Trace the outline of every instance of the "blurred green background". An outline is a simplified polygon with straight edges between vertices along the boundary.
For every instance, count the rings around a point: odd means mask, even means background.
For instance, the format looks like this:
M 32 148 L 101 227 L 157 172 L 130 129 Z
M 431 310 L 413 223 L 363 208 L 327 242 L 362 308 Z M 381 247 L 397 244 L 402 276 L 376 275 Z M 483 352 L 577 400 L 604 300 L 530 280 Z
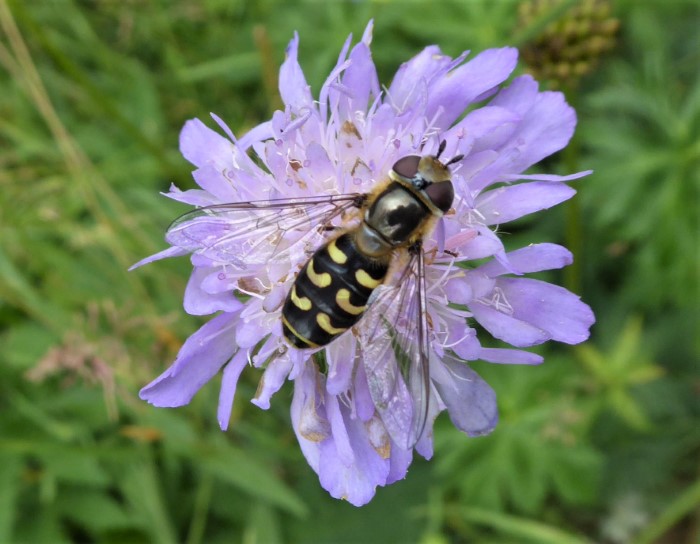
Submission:
M 694 543 L 700 540 L 699 194 L 700 190 L 700 8 L 697 1 L 511 1 L 507 0 L 302 2 L 223 0 L 128 1 L 106 0 L 0 0 L 0 541 L 4 542 L 260 542 L 377 542 Z M 518 70 L 534 72 L 548 87 L 563 89 L 579 114 L 578 132 L 570 147 L 535 170 L 561 173 L 593 168 L 596 174 L 574 184 L 580 191 L 573 202 L 515 224 L 503 235 L 510 246 L 545 241 L 564 243 L 576 252 L 574 267 L 544 276 L 575 291 L 594 307 L 598 320 L 589 343 L 578 347 L 546 346 L 540 350 L 547 362 L 533 369 L 473 364 L 498 392 L 502 421 L 491 436 L 468 440 L 443 417 L 437 421 L 434 460 L 416 459 L 406 480 L 379 491 L 371 505 L 358 509 L 328 496 L 302 457 L 289 423 L 290 386 L 276 395 L 268 413 L 250 405 L 260 372 L 246 371 L 239 385 L 230 432 L 220 432 L 215 418 L 218 379 L 204 388 L 189 406 L 173 410 L 152 408 L 137 398 L 138 390 L 170 364 L 183 340 L 203 322 L 181 311 L 181 298 L 190 268 L 187 259 L 164 261 L 127 274 L 130 264 L 166 246 L 161 237 L 170 220 L 187 209 L 158 195 L 172 183 L 192 188 L 191 167 L 178 153 L 178 133 L 185 120 L 197 116 L 213 127 L 209 112 L 216 112 L 240 135 L 278 108 L 276 74 L 294 29 L 301 35 L 300 61 L 315 93 L 328 73 L 348 32 L 359 38 L 369 18 L 375 18 L 373 53 L 383 83 L 388 85 L 398 65 L 432 42 L 451 55 L 511 44 L 523 51 Z

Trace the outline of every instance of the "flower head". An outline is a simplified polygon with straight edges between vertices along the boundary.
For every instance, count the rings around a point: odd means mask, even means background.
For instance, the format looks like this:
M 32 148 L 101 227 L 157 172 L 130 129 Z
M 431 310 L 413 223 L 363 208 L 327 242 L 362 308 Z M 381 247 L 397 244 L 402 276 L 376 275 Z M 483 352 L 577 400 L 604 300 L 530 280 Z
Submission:
M 522 172 L 568 143 L 577 118 L 560 93 L 540 92 L 534 79 L 524 75 L 503 86 L 516 65 L 517 53 L 513 48 L 490 49 L 468 60 L 466 52 L 453 60 L 431 45 L 400 67 L 390 86 L 382 92 L 369 49 L 372 27 L 371 22 L 359 43 L 345 42 L 338 61 L 314 100 L 297 59 L 298 36 L 290 42 L 279 79 L 284 108 L 239 139 L 214 115 L 226 138 L 195 119 L 185 123 L 180 140 L 181 153 L 196 166 L 193 176 L 200 188 L 186 191 L 171 187 L 169 197 L 205 210 L 185 216 L 166 235 L 171 247 L 137 264 L 190 253 L 193 269 L 183 300 L 186 312 L 197 315 L 217 314 L 185 342 L 174 364 L 140 393 L 142 398 L 159 407 L 184 406 L 203 385 L 223 369 L 218 415 L 221 428 L 226 430 L 238 378 L 247 364 L 264 369 L 254 403 L 265 410 L 286 379 L 295 382 L 291 411 L 294 429 L 305 457 L 331 495 L 361 506 L 372 498 L 376 488 L 405 477 L 414 449 L 428 459 L 432 454 L 432 421 L 445 408 L 456 427 L 472 436 L 490 432 L 497 423 L 495 392 L 467 364 L 478 359 L 495 363 L 538 364 L 542 357 L 521 349 L 551 340 L 574 344 L 585 340 L 594 318 L 590 308 L 569 291 L 522 275 L 569 265 L 573 257 L 564 247 L 540 243 L 507 253 L 494 227 L 569 199 L 575 191 L 563 182 L 588 174 L 584 172 L 566 177 Z M 354 228 L 361 220 L 344 194 L 368 195 L 401 157 L 435 155 L 441 141 L 446 158 L 464 156 L 450 166 L 455 195 L 452 207 L 422 239 L 420 266 L 424 289 L 414 282 L 410 294 L 402 286 L 401 265 L 391 269 L 381 290 L 394 290 L 422 305 L 382 304 L 380 296 L 370 299 L 371 310 L 352 328 L 317 350 L 298 350 L 285 342 L 281 321 L 282 305 L 310 255 L 340 231 Z M 401 358 L 391 350 L 380 351 L 372 331 L 384 320 L 400 331 L 418 318 L 426 324 L 424 368 L 401 369 Z M 239 203 L 272 201 L 282 198 L 288 202 L 332 202 L 335 212 L 289 214 L 280 209 L 264 212 Z M 410 430 L 419 408 L 410 375 L 423 370 L 426 376 L 422 425 Z M 483 347 L 470 323 L 475 322 L 515 349 Z M 387 379 L 392 385 L 389 396 L 380 399 L 377 383 Z M 415 362 L 413 343 L 404 355 Z

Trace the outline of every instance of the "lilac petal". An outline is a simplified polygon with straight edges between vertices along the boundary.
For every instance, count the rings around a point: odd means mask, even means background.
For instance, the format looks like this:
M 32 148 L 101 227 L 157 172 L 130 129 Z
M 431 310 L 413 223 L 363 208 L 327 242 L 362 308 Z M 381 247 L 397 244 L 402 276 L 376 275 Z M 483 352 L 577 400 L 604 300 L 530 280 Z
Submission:
M 348 433 L 346 428 L 338 398 L 336 395 L 326 394 L 325 399 L 325 406 L 328 419 L 331 426 L 331 431 L 335 447 L 335 450 L 339 460 L 343 465 L 348 466 L 355 462 L 355 457 Z
M 579 297 L 561 287 L 537 280 L 526 278 L 500 278 L 498 282 L 508 302 L 514 310 L 513 316 L 529 323 L 547 332 L 552 339 L 569 344 L 577 344 L 589 338 L 589 330 L 595 319 L 590 307 L 581 301 Z
M 479 234 L 473 237 L 461 248 L 456 248 L 461 259 L 467 259 L 471 260 L 478 259 L 483 259 L 504 251 L 503 243 L 499 237 L 490 229 L 480 226 L 475 229 Z
M 413 450 L 401 448 L 395 444 L 391 444 L 390 467 L 389 472 L 385 484 L 388 485 L 405 478 L 409 467 L 413 458 Z
M 537 354 L 521 350 L 497 348 L 481 348 L 478 358 L 491 363 L 504 364 L 535 365 L 542 363 L 544 361 L 543 357 Z
M 457 277 L 450 279 L 447 283 L 447 288 L 449 292 L 457 292 L 464 296 L 468 295 L 467 291 L 458 291 L 463 288 L 458 287 L 457 282 L 464 282 L 468 283 L 471 294 L 471 299 L 464 303 L 468 305 L 473 301 L 491 296 L 498 281 L 484 274 L 478 269 L 465 271 L 463 277 Z
M 370 443 L 376 452 L 384 459 L 390 458 L 392 451 L 392 445 L 391 440 L 383 424 L 376 413 L 369 421 L 364 422 L 364 426 L 366 434 Z
M 248 321 L 242 319 L 237 328 L 236 333 L 236 341 L 239 346 L 243 348 L 252 348 L 269 332 L 261 328 L 261 324 L 259 319 L 252 319 Z M 249 304 L 246 308 L 250 308 Z
M 550 335 L 543 330 L 524 321 L 497 310 L 492 307 L 480 302 L 473 302 L 468 306 L 475 318 L 491 335 L 512 345 L 518 347 L 526 347 L 542 343 L 550 339 Z
M 178 247 L 170 247 L 168 248 L 148 257 L 144 258 L 133 265 L 128 269 L 130 271 L 155 261 L 167 258 L 182 256 L 186 255 L 187 251 L 182 249 Z
M 228 140 L 213 130 L 209 128 L 199 119 L 191 119 L 186 122 L 180 134 L 180 151 L 188 161 L 200 168 L 211 164 L 217 169 L 222 170 L 231 164 L 231 153 L 235 146 Z
M 469 204 L 475 189 L 473 180 L 479 178 L 481 172 L 488 170 L 490 166 L 497 162 L 499 158 L 499 153 L 494 150 L 485 150 L 476 153 L 467 155 L 459 164 L 459 168 L 456 172 L 455 181 L 455 192 L 465 201 Z M 460 152 L 464 151 L 468 153 L 471 151 L 471 147 L 460 147 Z M 457 180 L 463 180 L 461 183 Z
M 447 282 L 444 286 L 444 292 L 451 303 L 466 305 L 470 303 L 474 298 L 474 294 L 471 286 L 469 282 L 465 280 L 465 276 L 463 274 L 462 276 L 454 277 L 447 281 Z
M 239 310 L 243 305 L 235 296 L 233 290 L 223 291 L 213 294 L 202 289 L 203 283 L 208 277 L 212 276 L 213 268 L 194 268 L 191 275 L 186 288 L 183 302 L 185 311 L 191 315 L 208 315 L 218 311 L 231 312 Z M 214 272 L 214 276 L 224 274 L 221 272 Z
M 363 36 L 360 40 L 368 46 L 371 44 L 372 39 L 372 35 L 374 27 L 374 20 L 370 19 L 363 32 Z
M 479 235 L 475 236 L 469 231 L 464 231 L 457 235 L 446 240 L 446 248 L 459 254 L 459 260 L 473 260 L 486 258 L 492 256 L 498 252 L 504 250 L 502 243 L 498 236 L 489 229 L 478 227 L 475 229 Z
M 566 103 L 564 95 L 558 92 L 545 92 L 539 94 L 533 106 L 529 109 L 514 138 L 526 142 L 526 148 L 517 161 L 513 164 L 511 172 L 516 172 L 524 170 L 548 156 L 560 150 L 567 145 L 573 134 L 576 123 L 576 114 L 572 107 Z
M 556 181 L 560 182 L 576 180 L 589 175 L 593 173 L 593 170 L 587 170 L 568 175 L 536 174 L 531 174 L 527 175 L 523 174 L 516 174 L 501 176 L 504 181 L 530 180 L 541 181 Z
M 320 413 L 316 395 L 317 389 L 316 370 L 314 365 L 305 365 L 304 369 L 294 382 L 294 392 L 291 405 L 291 418 L 294 431 L 303 453 L 312 469 L 318 474 L 320 458 L 320 449 L 319 444 L 330 436 L 330 426 L 325 418 L 325 413 Z
M 329 393 L 333 395 L 339 395 L 349 390 L 352 382 L 354 365 L 356 341 L 352 334 L 343 334 L 326 348 L 326 354 L 328 365 L 328 372 L 326 384 L 326 388 Z
M 536 98 L 539 86 L 537 82 L 529 75 L 523 75 L 514 79 L 509 86 L 501 90 L 495 98 L 491 101 L 489 105 L 502 107 L 511 111 L 522 117 L 528 112 Z
M 324 401 L 325 397 L 321 394 L 322 378 L 314 364 L 304 365 L 295 384 L 295 394 L 292 407 L 294 427 L 300 440 L 320 443 L 332 437 L 330 424 L 327 418 Z M 298 395 L 303 405 L 298 417 L 294 416 L 295 403 Z M 318 473 L 318 464 L 312 466 Z
M 426 426 L 420 438 L 415 446 L 415 450 L 426 460 L 430 460 L 433 455 L 433 430 L 434 422 L 438 415 L 445 409 L 445 405 L 439 397 L 436 391 L 435 385 L 431 381 L 430 394 L 430 399 L 428 407 L 428 412 Z
M 502 187 L 483 193 L 477 198 L 475 206 L 483 216 L 485 224 L 489 225 L 500 224 L 517 219 L 525 215 L 541 210 L 549 208 L 570 198 L 575 194 L 575 190 L 564 184 L 555 182 L 529 182 L 516 185 Z
M 426 117 L 431 120 L 441 107 L 442 113 L 435 124 L 438 128 L 447 129 L 464 112 L 467 107 L 475 98 L 504 81 L 514 69 L 517 62 L 517 49 L 513 48 L 487 49 L 472 60 L 437 79 L 431 86 L 431 90 L 426 112 Z
M 377 485 L 385 485 L 389 472 L 389 461 L 381 457 L 373 447 L 367 436 L 363 423 L 358 420 L 345 417 L 345 423 L 354 454 L 354 462 L 350 465 L 345 465 L 338 456 L 335 441 L 331 439 L 324 440 L 320 447 L 321 452 L 318 471 L 321 484 L 333 497 L 344 499 L 356 506 L 361 506 L 373 499 Z
M 440 362 L 436 357 L 431 362 L 431 377 L 438 392 L 448 411 L 451 420 L 457 428 L 471 436 L 478 436 L 491 432 L 498 422 L 498 415 L 495 392 L 484 380 L 465 363 L 446 356 Z
M 486 150 L 498 149 L 512 134 L 521 118 L 513 112 L 504 108 L 488 106 L 473 111 L 466 115 L 464 119 L 445 132 L 444 137 L 447 141 L 454 139 L 461 139 L 465 141 L 457 144 L 460 153 L 476 153 Z
M 198 390 L 216 374 L 237 348 L 234 339 L 234 332 L 239 318 L 238 313 L 223 313 L 213 318 L 187 339 L 181 348 L 173 365 L 156 379 L 140 391 L 140 398 L 158 407 L 175 407 L 187 404 Z
M 438 46 L 433 45 L 425 48 L 417 55 L 400 66 L 395 75 L 388 91 L 389 99 L 402 111 L 406 100 L 412 93 L 417 81 L 428 81 L 436 74 L 447 68 L 451 62 L 451 58 L 442 54 Z
M 182 191 L 173 184 L 171 184 L 168 192 L 162 194 L 170 199 L 197 207 L 201 207 L 217 203 L 220 201 L 207 191 L 199 189 L 193 189 Z
M 319 95 L 320 117 L 323 123 L 327 122 L 329 103 L 330 102 L 329 97 L 334 89 L 340 76 L 347 68 L 350 64 L 350 60 L 344 61 L 352 36 L 349 36 L 345 43 L 338 60 L 336 67 L 332 70 L 322 86 Z
M 350 64 L 343 74 L 342 83 L 350 92 L 350 97 L 341 97 L 339 105 L 340 120 L 353 119 L 355 111 L 366 112 L 371 94 L 378 97 L 379 91 L 379 85 L 378 78 L 368 45 L 361 41 L 353 47 L 349 58 Z
M 193 172 L 193 177 L 196 183 L 203 189 L 216 197 L 219 202 L 233 202 L 239 200 L 239 195 L 237 191 L 234 187 L 231 180 L 226 177 L 223 172 L 231 167 L 212 164 L 202 166 Z
M 210 116 L 224 132 L 235 145 L 237 140 L 230 127 L 226 124 L 224 120 L 216 114 L 210 111 Z
M 517 269 L 521 273 L 530 273 L 554 269 L 559 269 L 569 265 L 573 262 L 573 257 L 570 251 L 564 247 L 555 244 L 545 243 L 540 244 L 535 244 L 510 252 L 506 254 L 508 260 L 512 267 Z M 475 269 L 490 277 L 496 277 L 509 272 L 499 261 L 495 259 Z
M 270 399 L 282 386 L 289 374 L 293 366 L 291 359 L 287 354 L 278 356 L 270 362 L 266 368 L 262 376 L 255 397 L 250 401 L 260 408 L 266 410 L 270 408 Z
M 239 350 L 224 368 L 218 406 L 217 414 L 218 420 L 221 430 L 227 430 L 229 422 L 234 398 L 238 380 L 248 361 L 246 350 Z
M 474 360 L 479 359 L 479 354 L 482 349 L 477 337 L 475 330 L 465 324 L 464 327 L 464 332 L 462 340 L 451 348 L 458 356 L 464 360 Z
M 299 39 L 299 35 L 295 32 L 294 37 L 290 42 L 286 51 L 286 58 L 280 69 L 279 78 L 279 89 L 283 102 L 298 111 L 305 107 L 313 107 L 313 98 L 297 58 Z
M 311 142 L 306 149 L 306 162 L 308 162 L 308 166 L 300 169 L 298 174 L 306 174 L 308 171 L 312 172 L 312 180 L 310 180 L 313 186 L 320 190 L 325 186 L 329 190 L 333 189 L 332 184 L 336 184 L 336 169 L 334 164 L 328 156 L 327 150 L 315 142 Z
M 481 171 L 470 183 L 472 190 L 483 190 L 486 186 L 525 170 L 539 161 L 564 147 L 572 136 L 576 123 L 575 111 L 565 102 L 563 94 L 547 92 L 538 94 L 533 102 L 529 102 L 518 129 L 512 134 L 510 142 L 501 148 L 499 158 L 495 163 Z
M 516 130 L 512 135 L 510 142 L 501 148 L 498 160 L 490 166 L 484 169 L 470 181 L 471 190 L 482 190 L 494 182 L 503 180 L 527 169 L 532 165 L 564 147 L 572 136 L 576 123 L 575 111 L 566 103 L 563 94 L 550 92 L 536 94 L 536 84 L 530 80 L 519 78 L 511 86 L 496 97 L 490 104 L 509 108 L 524 117 Z M 521 93 L 519 97 L 510 90 L 514 88 Z M 503 94 L 508 96 L 508 100 L 501 100 Z
M 161 194 L 178 202 L 182 202 L 191 206 L 195 206 L 199 208 L 213 204 L 217 204 L 221 201 L 210 193 L 201 189 L 189 189 L 186 191 L 173 191 L 172 187 L 168 193 L 161 193 Z
M 367 422 L 375 415 L 375 408 L 367 382 L 367 378 L 364 369 L 364 365 L 358 364 L 355 372 L 354 389 L 354 395 L 353 399 L 354 403 L 356 416 L 362 421 Z
M 255 143 L 264 141 L 274 137 L 274 133 L 272 128 L 272 124 L 270 121 L 266 121 L 252 128 L 242 137 L 238 141 L 238 147 L 241 151 L 245 151 Z

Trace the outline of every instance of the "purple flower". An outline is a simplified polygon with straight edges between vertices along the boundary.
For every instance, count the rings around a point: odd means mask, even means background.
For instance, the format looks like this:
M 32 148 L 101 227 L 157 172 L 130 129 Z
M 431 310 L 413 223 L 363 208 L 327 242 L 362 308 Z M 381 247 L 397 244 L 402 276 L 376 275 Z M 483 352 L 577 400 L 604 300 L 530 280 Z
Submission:
M 587 339 L 594 317 L 589 307 L 568 291 L 522 274 L 567 266 L 573 258 L 564 247 L 540 243 L 507 253 L 494 231 L 498 225 L 566 201 L 576 192 L 563 182 L 587 175 L 588 171 L 566 176 L 521 173 L 537 162 L 567 145 L 577 119 L 561 93 L 541 92 L 532 77 L 522 76 L 503 86 L 516 65 L 517 53 L 513 48 L 486 50 L 467 61 L 467 52 L 453 60 L 432 45 L 401 66 L 388 89 L 382 92 L 369 49 L 372 24 L 353 48 L 349 37 L 315 101 L 297 60 L 298 36 L 290 42 L 280 73 L 280 92 L 286 108 L 239 139 L 214 115 L 226 138 L 195 119 L 185 123 L 180 140 L 182 154 L 197 167 L 193 175 L 200 188 L 186 191 L 172 187 L 167 196 L 197 207 L 280 198 L 324 197 L 349 193 L 368 193 L 404 156 L 434 154 L 440 141 L 446 141 L 445 157 L 465 156 L 451 166 L 455 203 L 424 242 L 430 380 L 427 424 L 415 443 L 416 452 L 429 459 L 432 455 L 432 422 L 445 408 L 456 427 L 472 436 L 489 433 L 497 423 L 496 394 L 466 363 L 473 360 L 517 364 L 539 364 L 543 358 L 522 348 L 553 340 L 573 344 Z M 223 368 L 218 417 L 222 430 L 227 428 L 237 380 L 246 364 L 264 369 L 254 403 L 265 410 L 286 379 L 295 381 L 291 410 L 294 429 L 305 457 L 331 495 L 361 506 L 371 500 L 377 488 L 405 477 L 415 445 L 400 438 L 409 433 L 411 398 L 405 386 L 379 407 L 367 374 L 377 355 L 365 341 L 368 317 L 313 355 L 290 347 L 282 337 L 281 308 L 300 267 L 330 234 L 317 230 L 307 216 L 294 228 L 281 229 L 274 221 L 247 227 L 240 212 L 234 217 L 193 215 L 182 231 L 175 227 L 168 232 L 169 248 L 140 262 L 135 267 L 163 258 L 191 254 L 193 269 L 183 300 L 186 312 L 197 315 L 218 314 L 185 342 L 173 366 L 141 391 L 141 397 L 157 407 L 186 405 L 200 388 Z M 470 323 L 475 322 L 514 349 L 482 347 Z M 346 220 L 339 215 L 333 225 L 343 225 Z M 468 265 L 473 259 L 487 264 Z

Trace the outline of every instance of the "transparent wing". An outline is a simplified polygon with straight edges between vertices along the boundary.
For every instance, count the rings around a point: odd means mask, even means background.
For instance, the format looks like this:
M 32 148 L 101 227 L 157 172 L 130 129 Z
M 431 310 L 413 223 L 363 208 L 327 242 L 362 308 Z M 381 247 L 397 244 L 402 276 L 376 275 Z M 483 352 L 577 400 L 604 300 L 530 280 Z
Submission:
M 166 241 L 172 245 L 193 253 L 200 254 L 215 261 L 227 263 L 244 270 L 249 265 L 259 265 L 283 260 L 293 255 L 295 251 L 307 252 L 315 250 L 327 236 L 327 230 L 352 207 L 360 207 L 366 195 L 357 194 L 323 195 L 303 198 L 262 200 L 238 203 L 212 205 L 193 210 L 181 216 L 172 223 L 166 233 Z
M 430 391 L 428 325 L 423 251 L 420 246 L 413 246 L 409 252 L 408 260 L 394 283 L 378 287 L 373 296 L 370 307 L 363 318 L 360 336 L 363 362 L 371 396 L 389 434 L 394 442 L 406 449 L 412 448 L 422 435 L 427 419 Z

